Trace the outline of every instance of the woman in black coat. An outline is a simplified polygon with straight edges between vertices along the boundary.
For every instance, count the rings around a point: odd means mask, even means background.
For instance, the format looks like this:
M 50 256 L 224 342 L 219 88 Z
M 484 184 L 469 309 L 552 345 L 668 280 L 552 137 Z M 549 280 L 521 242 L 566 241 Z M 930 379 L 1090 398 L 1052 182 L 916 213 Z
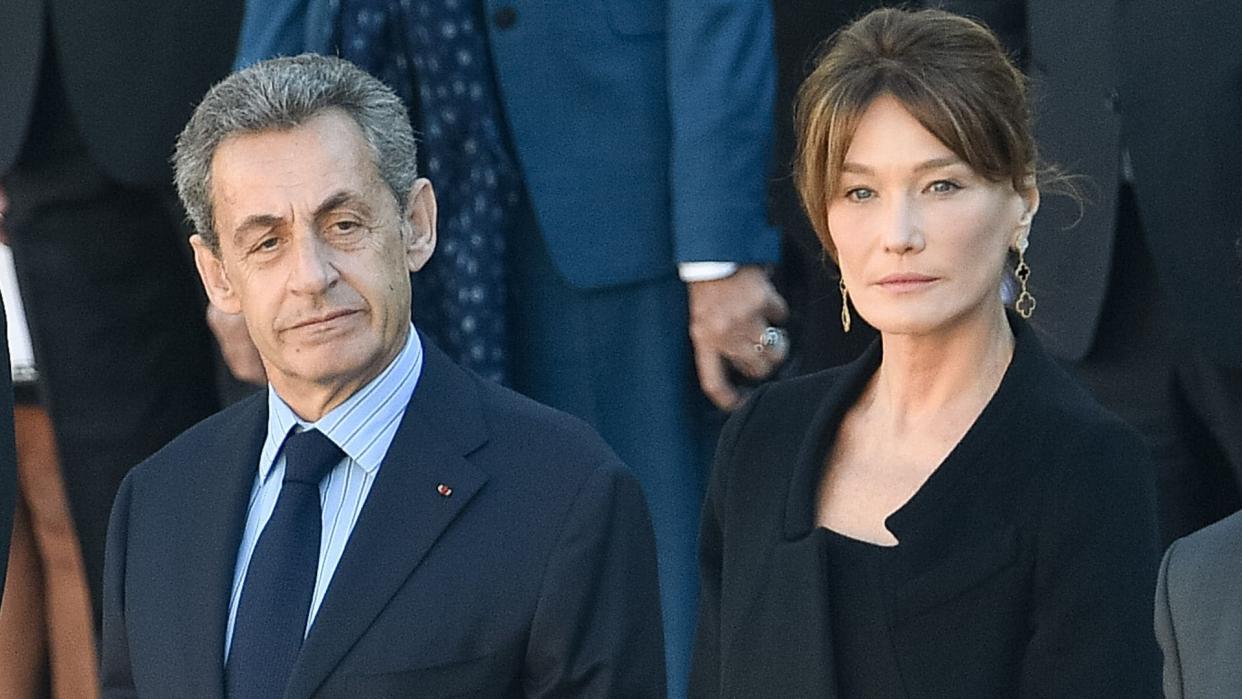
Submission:
M 1023 80 L 991 32 L 974 22 L 940 11 L 879 10 L 839 34 L 800 93 L 798 185 L 815 230 L 840 267 L 848 303 L 841 310 L 844 325 L 860 314 L 881 333 L 879 342 L 853 364 L 760 389 L 725 428 L 705 507 L 701 543 L 702 595 L 691 694 L 706 697 L 1158 697 L 1159 657 L 1152 630 L 1151 602 L 1157 563 L 1153 471 L 1137 434 L 1094 403 L 1044 352 L 1025 321 L 1036 304 L 1025 288 L 1027 235 L 1039 203 L 1037 160 Z M 1015 311 L 1002 306 L 1002 278 L 1015 270 Z

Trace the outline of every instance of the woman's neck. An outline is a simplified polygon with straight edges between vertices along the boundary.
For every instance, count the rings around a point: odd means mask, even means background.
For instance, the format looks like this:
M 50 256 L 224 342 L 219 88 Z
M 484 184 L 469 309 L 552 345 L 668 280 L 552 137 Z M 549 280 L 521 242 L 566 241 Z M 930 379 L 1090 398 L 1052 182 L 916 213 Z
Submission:
M 889 434 L 901 434 L 931 426 L 951 430 L 958 417 L 972 422 L 997 390 L 1013 355 L 1014 338 L 1002 308 L 995 312 L 964 320 L 934 334 L 920 335 L 898 335 L 882 334 L 883 358 L 880 367 L 864 392 L 861 401 Z

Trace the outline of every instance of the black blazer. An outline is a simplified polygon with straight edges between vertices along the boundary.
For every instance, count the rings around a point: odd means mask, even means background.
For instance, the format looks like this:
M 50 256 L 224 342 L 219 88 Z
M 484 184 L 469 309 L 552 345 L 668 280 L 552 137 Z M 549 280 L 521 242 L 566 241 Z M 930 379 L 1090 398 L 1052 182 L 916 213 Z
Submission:
M 917 494 L 886 522 L 901 543 L 878 576 L 904 697 L 1021 697 L 1158 697 L 1160 660 L 1151 625 L 1151 598 L 1158 564 L 1152 471 L 1137 435 L 1095 404 L 1045 353 L 1023 323 L 1015 322 L 1018 347 L 998 391 L 973 426 Z M 702 594 L 690 694 L 696 697 L 837 696 L 828 607 L 832 596 L 812 593 L 823 588 L 822 570 L 783 575 L 812 538 L 816 497 L 824 458 L 839 421 L 879 365 L 879 344 L 853 364 L 762 388 L 725 428 L 705 504 L 701 542 Z
M 210 85 L 228 73 L 241 20 L 242 0 L 125 0 L 117 3 L 92 0 L 5 0 L 0 3 L 0 91 L 4 105 L 0 112 L 0 174 L 9 170 L 17 160 L 29 127 L 46 50 L 55 49 L 68 102 L 95 162 L 111 177 L 131 185 L 170 184 L 169 160 L 175 138 Z
M 422 376 L 303 647 L 286 697 L 609 696 L 659 697 L 664 693 L 663 649 L 652 530 L 638 483 L 601 440 L 582 423 L 464 372 L 423 339 L 427 350 Z M 266 398 L 260 393 L 200 423 L 128 474 L 111 518 L 106 568 L 102 670 L 105 697 L 223 697 L 224 638 L 231 580 L 266 421 Z M 438 494 L 439 483 L 452 487 L 451 497 Z

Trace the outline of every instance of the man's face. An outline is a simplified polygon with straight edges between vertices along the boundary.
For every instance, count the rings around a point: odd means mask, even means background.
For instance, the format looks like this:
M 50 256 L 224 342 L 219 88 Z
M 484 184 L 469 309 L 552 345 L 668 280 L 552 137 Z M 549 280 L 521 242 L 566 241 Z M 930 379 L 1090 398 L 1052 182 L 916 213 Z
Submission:
M 405 342 L 410 315 L 409 272 L 419 270 L 434 249 L 435 204 L 429 183 L 420 179 L 409 194 L 406 215 L 379 175 L 361 131 L 352 119 L 340 111 L 328 111 L 293 129 L 235 136 L 225 140 L 214 154 L 211 173 L 214 218 L 219 239 L 218 257 L 198 235 L 192 241 L 199 270 L 213 304 L 228 313 L 242 313 L 274 388 L 293 403 L 302 395 L 324 396 L 327 404 L 337 404 L 375 376 L 395 357 Z

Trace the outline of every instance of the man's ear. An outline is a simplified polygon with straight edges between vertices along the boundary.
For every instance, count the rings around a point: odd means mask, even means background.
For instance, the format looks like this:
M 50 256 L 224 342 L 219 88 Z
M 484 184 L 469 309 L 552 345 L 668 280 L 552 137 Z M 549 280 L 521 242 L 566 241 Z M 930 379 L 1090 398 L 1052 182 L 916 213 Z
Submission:
M 420 178 L 415 181 L 407 197 L 405 211 L 407 234 L 404 241 L 408 269 L 412 272 L 417 272 L 425 265 L 434 251 L 437 238 L 436 228 L 437 224 L 437 205 L 431 182 L 425 178 Z
M 197 269 L 209 299 L 219 310 L 232 314 L 241 313 L 241 302 L 228 277 L 222 260 L 199 233 L 190 238 Z

